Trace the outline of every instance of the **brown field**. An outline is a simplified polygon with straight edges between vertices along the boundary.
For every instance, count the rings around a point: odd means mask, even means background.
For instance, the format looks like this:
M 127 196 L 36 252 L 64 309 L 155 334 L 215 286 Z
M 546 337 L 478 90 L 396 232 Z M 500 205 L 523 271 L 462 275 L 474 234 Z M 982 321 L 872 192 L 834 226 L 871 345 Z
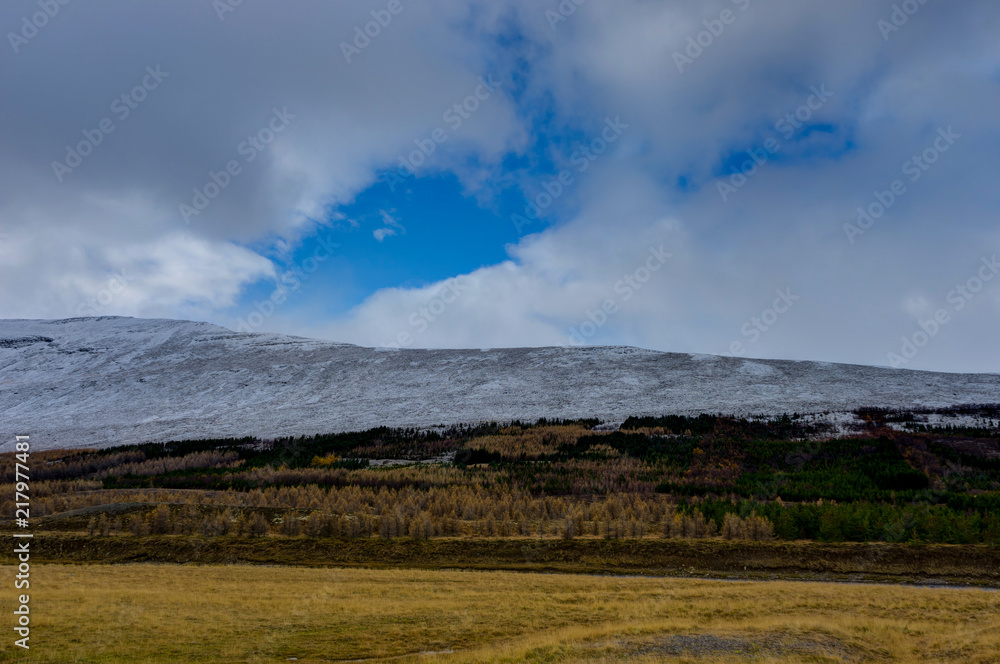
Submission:
M 0 662 L 139 664 L 149 662 L 333 662 L 353 660 L 437 663 L 496 662 L 936 662 L 975 663 L 1000 662 L 1000 594 L 990 590 L 793 582 L 742 582 L 477 571 L 333 569 L 285 567 L 138 565 L 42 565 L 32 567 L 32 649 L 25 654 L 12 646 L 12 632 L 0 653 Z M 10 618 L 12 593 L 3 594 L 2 612 Z M 14 568 L 3 568 L 9 581 Z
M 427 540 L 366 538 L 348 539 L 269 536 L 260 538 L 182 536 L 170 535 L 141 537 L 127 536 L 91 537 L 69 533 L 47 533 L 32 542 L 32 559 L 41 564 L 84 563 L 108 564 L 155 563 L 264 565 L 433 569 L 464 569 L 717 578 L 751 580 L 870 581 L 935 585 L 1000 587 L 1000 548 L 980 545 L 921 545 L 881 543 L 755 542 L 708 539 L 619 539 L 581 538 L 566 540 L 559 538 L 439 538 Z M 0 554 L 0 564 L 16 562 L 14 556 Z

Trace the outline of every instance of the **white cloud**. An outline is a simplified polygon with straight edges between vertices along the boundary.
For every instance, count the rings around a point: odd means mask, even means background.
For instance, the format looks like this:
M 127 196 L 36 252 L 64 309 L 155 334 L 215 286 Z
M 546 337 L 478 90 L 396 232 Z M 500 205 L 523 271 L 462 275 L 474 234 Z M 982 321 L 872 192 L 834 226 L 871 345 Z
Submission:
M 381 242 L 387 237 L 394 236 L 397 234 L 395 229 L 389 228 L 380 228 L 373 231 L 373 235 L 377 241 Z
M 382 242 L 387 237 L 395 236 L 398 233 L 405 233 L 405 229 L 393 215 L 391 211 L 380 209 L 379 214 L 385 226 L 374 231 L 373 235 L 378 242 Z
M 114 242 L 100 247 L 89 243 L 84 233 L 69 230 L 40 244 L 29 233 L 13 233 L 0 242 L 0 274 L 5 285 L 4 300 L 6 310 L 20 317 L 45 318 L 54 310 L 62 312 L 64 316 L 127 315 L 150 317 L 203 318 L 234 305 L 247 283 L 275 276 L 274 266 L 267 259 L 232 243 L 210 241 L 178 233 L 145 242 Z
M 505 84 L 426 161 L 427 171 L 454 171 L 471 194 L 492 203 L 499 174 L 533 192 L 541 185 L 529 171 L 502 172 L 501 161 L 512 153 L 567 168 L 573 143 L 598 135 L 606 118 L 620 116 L 630 129 L 557 203 L 561 223 L 547 230 L 541 223 L 509 250 L 510 260 L 465 274 L 462 293 L 432 320 L 420 312 L 453 282 L 378 291 L 339 319 L 303 320 L 289 306 L 268 322 L 279 329 L 377 345 L 409 332 L 414 346 L 559 345 L 606 300 L 623 298 L 614 285 L 638 267 L 650 247 L 665 243 L 675 256 L 597 331 L 592 340 L 697 352 L 723 352 L 772 301 L 774 289 L 792 287 L 802 299 L 750 348 L 751 355 L 879 363 L 920 316 L 935 309 L 996 245 L 995 157 L 1000 141 L 993 110 L 1000 104 L 1000 5 L 983 0 L 952 5 L 930 3 L 886 44 L 875 23 L 889 8 L 861 0 L 795 5 L 779 0 L 756 0 L 681 74 L 671 56 L 732 2 L 588 2 L 553 32 L 535 0 L 415 2 L 349 66 L 338 47 L 368 15 L 366 7 L 315 2 L 303 8 L 246 3 L 223 23 L 203 1 L 189 0 L 159 5 L 96 4 L 52 25 L 0 71 L 0 83 L 14 102 L 0 107 L 5 130 L 0 138 L 0 305 L 5 316 L 66 316 L 105 289 L 112 272 L 126 267 L 142 277 L 107 308 L 117 313 L 217 317 L 255 280 L 274 277 L 267 255 L 286 256 L 338 205 L 349 203 L 442 123 L 442 113 L 474 90 L 479 75 L 492 72 Z M 803 103 L 811 86 L 825 85 L 837 93 L 814 117 L 834 130 L 783 149 L 725 204 L 714 189 L 721 162 L 734 152 L 759 146 L 780 118 Z M 1000 371 L 991 340 L 1000 325 L 1000 298 L 995 291 L 972 302 L 914 362 L 913 367 Z M 108 101 L 135 84 L 145 65 L 160 63 L 172 76 L 60 186 L 52 176 L 50 163 L 108 112 Z M 902 163 L 925 148 L 940 126 L 952 126 L 965 137 L 852 246 L 841 227 L 900 175 Z M 188 228 L 176 208 L 239 153 L 240 142 L 266 125 L 271 108 L 286 106 L 296 121 L 234 179 Z M 405 231 L 390 209 L 372 235 L 380 242 Z M 0 19 L 16 25 L 19 9 L 4 7 Z M 532 136 L 549 133 L 540 151 L 532 151 Z M 326 220 L 334 227 L 358 224 L 342 217 Z M 114 50 L 89 48 L 93 41 L 116 44 Z M 276 48 L 260 49 L 264 35 Z
M 14 102 L 0 107 L 0 233 L 5 239 L 0 272 L 19 286 L 0 292 L 0 310 L 6 316 L 73 316 L 78 299 L 116 266 L 108 257 L 132 257 L 136 247 L 179 247 L 174 237 L 187 233 L 186 250 L 145 257 L 161 266 L 148 302 L 141 304 L 144 291 L 132 291 L 137 300 L 119 311 L 211 312 L 226 307 L 244 289 L 271 269 L 262 255 L 288 256 L 303 236 L 313 232 L 335 205 L 349 202 L 375 180 L 378 170 L 394 164 L 398 155 L 442 123 L 442 113 L 478 85 L 484 47 L 453 27 L 469 10 L 460 3 L 414 4 L 350 66 L 345 63 L 338 42 L 352 38 L 354 25 L 372 20 L 366 8 L 318 3 L 297 9 L 275 5 L 243 6 L 220 23 L 211 7 L 200 0 L 182 0 L 162 6 L 95 5 L 47 27 L 45 36 L 0 69 L 0 83 Z M 467 178 L 481 177 L 479 168 L 462 168 L 472 154 L 480 165 L 493 163 L 513 145 L 526 139 L 510 98 L 501 93 L 493 96 L 424 167 L 430 172 L 452 168 Z M 50 166 L 108 116 L 115 127 L 77 168 L 58 183 Z M 170 76 L 123 120 L 112 111 L 111 101 L 142 81 L 145 65 L 160 65 Z M 206 207 L 186 225 L 178 206 L 192 203 L 195 188 L 214 186 L 213 174 L 228 181 Z M 268 129 L 275 107 L 296 116 L 264 149 L 247 150 L 248 138 Z M 0 8 L 0 24 L 17 25 L 21 10 L 8 4 Z M 376 237 L 403 232 L 402 226 L 387 225 Z M 202 287 L 193 287 L 186 275 L 205 276 Z M 239 174 L 226 177 L 226 164 L 233 161 Z M 260 49 L 263 33 L 277 48 Z M 97 42 L 115 45 L 110 49 L 93 49 Z M 456 59 L 456 50 L 474 57 Z M 24 271 L 44 277 L 22 278 Z

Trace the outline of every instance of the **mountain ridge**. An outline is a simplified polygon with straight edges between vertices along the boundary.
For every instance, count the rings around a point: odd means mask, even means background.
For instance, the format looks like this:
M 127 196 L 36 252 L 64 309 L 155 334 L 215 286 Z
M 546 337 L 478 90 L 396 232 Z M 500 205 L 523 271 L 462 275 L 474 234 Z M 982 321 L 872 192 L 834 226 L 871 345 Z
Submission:
M 795 360 L 763 360 L 655 351 L 632 347 L 565 347 L 458 350 L 372 348 L 271 333 L 238 333 L 210 323 L 165 319 L 98 317 L 54 320 L 0 319 L 0 401 L 7 437 L 29 434 L 40 447 L 103 446 L 170 439 L 244 436 L 275 437 L 367 429 L 378 425 L 422 427 L 495 420 L 596 417 L 614 423 L 632 415 L 692 414 L 703 412 L 732 414 L 848 412 L 860 406 L 912 408 L 1000 402 L 1000 374 L 953 374 Z

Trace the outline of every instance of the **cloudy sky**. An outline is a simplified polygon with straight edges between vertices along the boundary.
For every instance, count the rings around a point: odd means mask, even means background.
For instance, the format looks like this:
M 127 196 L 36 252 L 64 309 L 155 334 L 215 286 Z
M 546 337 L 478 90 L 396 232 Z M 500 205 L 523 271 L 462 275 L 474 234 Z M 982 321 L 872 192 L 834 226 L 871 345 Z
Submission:
M 844 362 L 951 371 L 1000 372 L 1000 166 L 1000 5 L 989 0 L 880 2 L 868 0 L 360 0 L 353 2 L 226 0 L 131 1 L 7 0 L 0 8 L 0 225 L 0 318 L 37 318 L 119 315 L 207 320 L 235 329 L 284 332 L 373 346 L 428 347 L 625 344 L 672 351 Z

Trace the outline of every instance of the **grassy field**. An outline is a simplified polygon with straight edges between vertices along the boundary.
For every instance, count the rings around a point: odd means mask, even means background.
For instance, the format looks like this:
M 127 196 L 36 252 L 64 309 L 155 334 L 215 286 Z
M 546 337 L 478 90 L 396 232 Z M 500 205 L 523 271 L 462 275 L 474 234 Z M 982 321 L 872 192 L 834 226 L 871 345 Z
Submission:
M 331 662 L 351 660 L 442 662 L 835 662 L 1000 662 L 1000 594 L 994 591 L 792 582 L 741 582 L 476 571 L 325 569 L 275 567 L 140 565 L 40 566 L 32 570 L 32 650 L 25 655 L 6 643 L 0 653 L 1 662 L 141 664 L 147 662 Z M 2 612 L 10 617 L 11 593 L 4 593 Z

